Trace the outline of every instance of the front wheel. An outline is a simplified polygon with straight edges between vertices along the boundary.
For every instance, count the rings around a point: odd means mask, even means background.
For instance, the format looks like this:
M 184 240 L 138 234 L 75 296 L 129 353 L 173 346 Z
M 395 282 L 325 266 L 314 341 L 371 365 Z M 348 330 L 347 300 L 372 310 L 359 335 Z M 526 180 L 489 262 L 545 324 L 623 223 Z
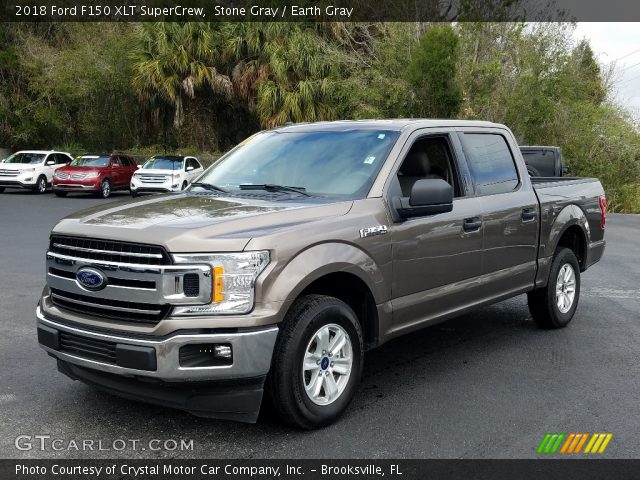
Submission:
M 347 407 L 354 395 L 360 380 L 363 363 L 363 341 L 361 327 L 353 310 L 344 302 L 336 298 L 322 295 L 306 295 L 295 301 L 284 320 L 274 352 L 271 369 L 267 383 L 267 392 L 270 401 L 282 420 L 290 425 L 305 429 L 310 429 L 328 425 L 337 419 Z
M 102 198 L 108 198 L 111 194 L 111 182 L 107 179 L 106 179 L 102 181 L 98 195 Z
M 580 290 L 580 267 L 577 259 L 573 251 L 567 248 L 560 248 L 555 255 L 550 270 L 549 278 L 546 287 L 532 291 L 528 293 L 528 306 L 534 320 L 541 328 L 562 328 L 567 326 L 573 318 L 578 305 Z
M 34 188 L 34 192 L 41 194 L 45 193 L 47 188 L 47 180 L 45 176 L 39 176 L 37 180 Z
M 181 187 L 181 190 L 185 190 L 186 189 L 188 185 L 186 181 L 184 181 Z

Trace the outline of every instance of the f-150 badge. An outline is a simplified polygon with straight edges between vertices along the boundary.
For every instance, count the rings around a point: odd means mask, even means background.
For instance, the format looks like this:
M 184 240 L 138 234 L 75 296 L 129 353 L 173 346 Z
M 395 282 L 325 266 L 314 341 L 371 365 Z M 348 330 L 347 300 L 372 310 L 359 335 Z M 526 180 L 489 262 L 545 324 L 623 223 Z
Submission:
M 360 237 L 363 238 L 368 237 L 385 234 L 389 231 L 387 225 L 376 225 L 378 226 L 367 227 L 360 230 Z

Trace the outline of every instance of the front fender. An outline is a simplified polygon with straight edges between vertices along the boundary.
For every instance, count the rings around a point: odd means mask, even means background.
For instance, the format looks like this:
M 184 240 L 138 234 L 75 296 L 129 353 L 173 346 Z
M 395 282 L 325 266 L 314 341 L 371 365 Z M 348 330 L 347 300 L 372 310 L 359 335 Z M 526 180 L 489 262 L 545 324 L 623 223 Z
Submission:
M 285 312 L 303 290 L 316 280 L 328 274 L 342 272 L 353 274 L 363 281 L 371 292 L 376 304 L 380 304 L 388 299 L 388 293 L 382 270 L 372 257 L 356 246 L 348 243 L 338 242 L 328 242 L 314 245 L 300 252 L 279 269 L 275 269 L 271 273 L 274 279 L 269 285 L 263 284 L 262 288 L 261 297 L 270 299 L 274 301 L 283 302 L 283 308 Z

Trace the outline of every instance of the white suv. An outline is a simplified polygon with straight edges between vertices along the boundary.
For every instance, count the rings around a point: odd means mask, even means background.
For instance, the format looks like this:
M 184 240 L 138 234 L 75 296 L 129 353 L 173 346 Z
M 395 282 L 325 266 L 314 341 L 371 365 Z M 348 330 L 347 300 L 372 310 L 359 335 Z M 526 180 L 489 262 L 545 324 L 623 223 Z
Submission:
M 133 175 L 130 184 L 130 193 L 134 197 L 142 193 L 152 193 L 178 191 L 183 190 L 205 170 L 195 157 L 189 156 L 157 155 L 147 160 Z
M 44 193 L 49 185 L 51 185 L 54 172 L 59 168 L 71 162 L 73 159 L 69 153 L 52 151 L 34 151 L 18 151 L 4 160 L 0 165 L 0 194 L 6 188 L 18 188 L 29 189 L 39 193 Z

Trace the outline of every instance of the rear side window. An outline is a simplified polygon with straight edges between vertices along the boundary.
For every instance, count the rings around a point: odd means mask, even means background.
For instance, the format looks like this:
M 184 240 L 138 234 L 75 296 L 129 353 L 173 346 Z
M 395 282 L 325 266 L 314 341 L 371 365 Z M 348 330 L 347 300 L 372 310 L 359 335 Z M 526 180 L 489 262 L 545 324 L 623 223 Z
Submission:
M 509 192 L 514 190 L 519 182 L 516 168 L 512 154 L 504 137 L 499 134 L 486 134 L 466 133 L 461 136 L 463 146 L 470 170 L 476 186 L 476 194 L 481 195 L 489 195 Z

